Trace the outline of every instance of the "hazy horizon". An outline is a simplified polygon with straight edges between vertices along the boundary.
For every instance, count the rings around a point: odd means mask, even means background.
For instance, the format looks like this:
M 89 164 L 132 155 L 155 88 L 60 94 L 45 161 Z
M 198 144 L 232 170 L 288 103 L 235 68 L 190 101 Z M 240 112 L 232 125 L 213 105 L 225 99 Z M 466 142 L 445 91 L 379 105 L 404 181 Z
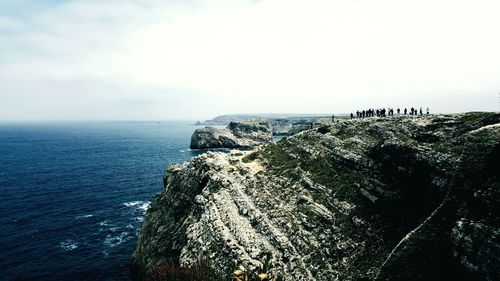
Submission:
M 391 107 L 430 107 L 432 112 L 500 111 L 500 106 L 500 2 L 488 0 L 470 1 L 406 1 L 384 0 L 379 1 L 229 0 L 202 0 L 172 1 L 148 0 L 38 0 L 16 1 L 0 0 L 0 121 L 109 121 L 206 120 L 224 114 L 256 114 L 247 112 L 283 112 L 305 114 L 349 113 L 364 108 Z
M 209 121 L 219 116 L 228 115 L 237 115 L 241 116 L 252 115 L 260 116 L 279 115 L 283 117 L 309 117 L 313 116 L 324 117 L 329 117 L 333 114 L 339 116 L 349 116 L 350 112 L 334 112 L 330 113 L 233 113 L 216 115 L 206 118 L 168 118 L 160 118 L 156 119 L 152 118 L 136 119 L 119 119 L 121 118 L 113 119 L 4 119 L 0 120 L 0 123 L 39 123 L 62 122 L 60 123 L 69 122 L 77 122 L 75 123 L 84 122 L 180 122 L 184 121 L 186 122 Z M 433 112 L 432 115 L 449 114 L 460 114 L 472 112 L 499 112 L 497 111 L 482 111 L 479 110 L 475 111 L 449 112 Z M 425 115 L 425 107 L 422 108 Z M 405 109 L 400 107 L 401 111 Z M 355 115 L 355 111 L 351 112 Z M 400 116 L 403 116 L 402 111 Z M 394 107 L 395 110 L 398 107 Z M 360 108 L 361 110 L 365 108 Z

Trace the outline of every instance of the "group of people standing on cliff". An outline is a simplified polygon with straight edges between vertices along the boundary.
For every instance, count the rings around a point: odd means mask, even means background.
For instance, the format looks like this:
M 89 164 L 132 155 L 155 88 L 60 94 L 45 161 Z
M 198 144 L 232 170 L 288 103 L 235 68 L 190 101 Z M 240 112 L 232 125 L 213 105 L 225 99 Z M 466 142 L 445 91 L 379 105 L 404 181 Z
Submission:
M 392 108 L 371 109 L 363 110 L 357 110 L 356 113 L 356 117 L 359 118 L 372 117 L 376 116 L 379 117 L 394 116 L 394 110 L 395 112 L 396 110 L 398 116 L 400 116 L 402 112 L 405 117 L 407 115 L 412 116 L 416 116 L 420 115 L 421 117 L 423 114 L 423 110 L 421 106 L 419 110 L 416 108 L 412 107 L 409 111 L 406 107 L 402 111 L 399 107 L 395 110 Z M 430 115 L 430 110 L 428 106 L 426 109 L 426 115 Z M 351 113 L 350 115 L 351 119 L 353 119 L 355 114 Z

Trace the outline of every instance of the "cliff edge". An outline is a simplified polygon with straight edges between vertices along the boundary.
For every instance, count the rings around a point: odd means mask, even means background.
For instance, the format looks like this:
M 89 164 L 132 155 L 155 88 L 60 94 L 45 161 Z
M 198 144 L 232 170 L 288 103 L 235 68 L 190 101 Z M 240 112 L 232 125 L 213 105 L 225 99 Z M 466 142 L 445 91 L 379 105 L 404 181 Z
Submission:
M 245 121 L 243 122 L 230 122 L 228 126 L 224 129 L 219 129 L 211 127 L 196 129 L 191 138 L 190 149 L 196 149 L 221 148 L 249 148 L 263 143 L 272 141 L 272 130 L 269 122 L 265 121 Z
M 287 280 L 500 280 L 500 220 L 498 214 L 500 199 L 498 164 L 500 160 L 500 113 L 469 113 L 420 118 L 380 118 L 345 121 L 300 133 L 246 152 L 219 153 L 207 152 L 186 163 L 169 167 L 164 174 L 164 191 L 156 196 L 147 212 L 132 261 L 134 275 L 140 279 L 162 264 L 172 262 L 190 266 L 201 260 L 210 260 L 215 267 L 228 273 L 240 265 L 248 269 L 261 267 L 264 259 L 270 257 L 273 266 L 269 273 Z

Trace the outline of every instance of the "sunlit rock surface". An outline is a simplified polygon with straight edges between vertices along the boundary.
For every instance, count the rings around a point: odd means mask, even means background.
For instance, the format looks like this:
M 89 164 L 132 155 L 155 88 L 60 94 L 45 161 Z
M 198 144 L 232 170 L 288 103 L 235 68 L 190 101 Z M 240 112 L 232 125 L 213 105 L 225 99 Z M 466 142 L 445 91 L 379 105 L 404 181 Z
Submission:
M 272 133 L 270 123 L 266 121 L 247 121 L 243 122 L 230 122 L 228 126 L 223 129 L 219 129 L 211 127 L 196 129 L 191 138 L 191 142 L 190 149 L 196 149 L 221 148 L 249 148 L 263 143 L 272 141 Z

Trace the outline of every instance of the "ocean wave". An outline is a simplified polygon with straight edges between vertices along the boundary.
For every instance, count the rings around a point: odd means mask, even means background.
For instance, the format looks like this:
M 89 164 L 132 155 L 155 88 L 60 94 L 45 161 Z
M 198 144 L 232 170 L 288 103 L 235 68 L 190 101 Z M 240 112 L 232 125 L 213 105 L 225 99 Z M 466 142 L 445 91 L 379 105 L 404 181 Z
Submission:
M 115 236 L 109 235 L 105 238 L 103 243 L 106 247 L 111 248 L 115 247 L 130 239 L 129 232 L 121 232 L 120 234 Z
M 131 202 L 127 202 L 123 203 L 124 206 L 129 207 L 133 207 L 144 203 L 146 201 L 129 201 Z
M 139 206 L 138 209 L 142 210 L 142 211 L 146 212 L 149 207 L 151 203 L 152 202 L 145 202 L 145 203 Z
M 70 239 L 60 242 L 59 247 L 64 250 L 67 251 L 71 251 L 77 248 L 78 248 L 78 243 L 73 240 Z
M 140 210 L 144 213 L 146 212 L 149 207 L 151 203 L 150 201 L 130 201 L 132 202 L 127 202 L 123 203 L 124 206 L 129 207 L 134 207 L 139 210 Z
M 88 215 L 84 215 L 76 216 L 76 219 L 80 219 L 93 217 L 93 215 L 91 214 L 86 214 Z

